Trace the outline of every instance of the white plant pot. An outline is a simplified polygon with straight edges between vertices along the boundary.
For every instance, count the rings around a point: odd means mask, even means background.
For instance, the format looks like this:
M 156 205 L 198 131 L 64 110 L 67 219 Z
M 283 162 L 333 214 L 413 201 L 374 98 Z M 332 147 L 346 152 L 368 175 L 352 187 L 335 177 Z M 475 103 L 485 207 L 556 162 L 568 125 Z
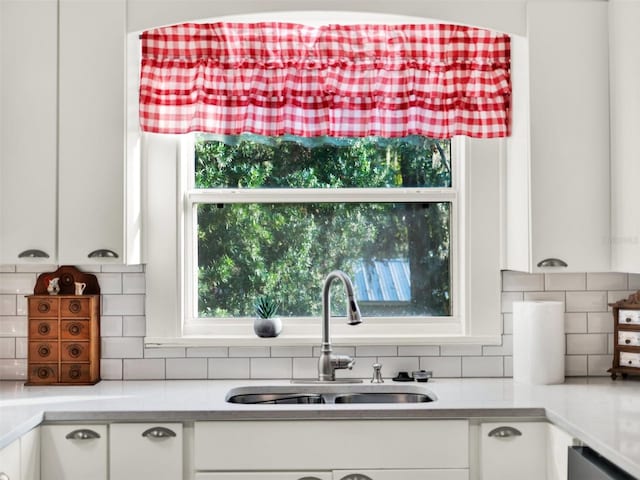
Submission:
M 281 333 L 282 329 L 282 322 L 280 317 L 275 317 L 266 319 L 258 317 L 254 319 L 254 330 L 255 334 L 259 337 L 266 338 L 277 337 Z

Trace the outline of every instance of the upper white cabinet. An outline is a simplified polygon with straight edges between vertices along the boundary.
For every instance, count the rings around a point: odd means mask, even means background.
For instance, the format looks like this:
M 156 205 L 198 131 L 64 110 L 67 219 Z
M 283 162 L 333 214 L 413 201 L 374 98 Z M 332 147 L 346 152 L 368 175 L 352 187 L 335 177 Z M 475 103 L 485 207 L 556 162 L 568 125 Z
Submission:
M 579 1 L 531 2 L 527 4 L 527 39 L 516 37 L 513 42 L 513 136 L 507 140 L 504 210 L 506 230 L 504 268 L 525 271 L 542 271 L 550 269 L 537 267 L 540 261 L 552 258 L 563 260 L 569 266 L 556 268 L 552 271 L 610 271 L 609 99 L 608 94 L 608 19 L 606 1 Z
M 640 273 L 640 209 L 638 209 L 637 194 L 640 184 L 640 150 L 638 146 L 638 133 L 640 129 L 640 31 L 640 1 L 624 0 L 609 0 L 610 24 L 611 116 L 612 237 L 612 270 L 617 271 Z
M 60 263 L 83 264 L 127 261 L 125 254 L 124 201 L 125 77 L 126 0 L 60 0 L 59 75 L 59 257 Z M 89 255 L 97 251 L 116 253 L 117 257 Z
M 56 214 L 57 210 L 56 173 L 57 145 L 57 0 L 41 0 L 36 2 L 20 0 L 1 0 L 0 5 L 0 264 L 13 264 L 25 261 L 41 261 L 48 264 L 56 263 Z M 31 255 L 49 255 L 36 259 Z

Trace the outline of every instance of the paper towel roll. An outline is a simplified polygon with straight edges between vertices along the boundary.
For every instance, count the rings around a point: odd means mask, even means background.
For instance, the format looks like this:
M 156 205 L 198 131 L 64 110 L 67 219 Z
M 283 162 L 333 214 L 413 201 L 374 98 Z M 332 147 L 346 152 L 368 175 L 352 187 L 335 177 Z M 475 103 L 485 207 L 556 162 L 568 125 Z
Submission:
M 564 382 L 565 366 L 565 340 L 564 317 L 564 303 L 557 301 L 515 301 L 513 305 L 513 379 L 518 382 L 532 384 L 555 384 Z

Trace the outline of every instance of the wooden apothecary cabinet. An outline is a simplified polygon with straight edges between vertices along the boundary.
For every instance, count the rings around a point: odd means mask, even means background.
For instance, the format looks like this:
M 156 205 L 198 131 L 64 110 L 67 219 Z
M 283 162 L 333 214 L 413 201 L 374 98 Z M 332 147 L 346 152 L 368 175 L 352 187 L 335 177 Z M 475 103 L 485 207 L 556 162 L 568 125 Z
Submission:
M 72 267 L 64 266 L 55 272 L 39 275 L 33 295 L 28 297 L 28 373 L 26 385 L 91 385 L 100 381 L 100 302 L 99 287 L 95 276 L 83 273 Z M 56 295 L 47 294 L 46 288 L 52 278 L 59 278 L 60 293 Z M 85 294 L 77 295 L 73 294 L 76 282 L 86 284 Z
M 629 375 L 640 375 L 640 290 L 626 298 L 610 305 L 613 311 L 614 331 L 614 347 L 613 366 L 607 371 L 611 374 L 611 378 L 615 380 L 620 373 L 624 379 Z

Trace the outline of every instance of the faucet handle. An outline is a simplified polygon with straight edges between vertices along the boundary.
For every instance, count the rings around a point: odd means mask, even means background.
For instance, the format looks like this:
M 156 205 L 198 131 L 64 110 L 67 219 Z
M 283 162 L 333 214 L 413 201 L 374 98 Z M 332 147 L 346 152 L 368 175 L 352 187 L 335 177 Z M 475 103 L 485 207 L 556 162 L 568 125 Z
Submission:
M 355 364 L 355 360 L 353 357 L 346 355 L 333 355 L 331 358 L 331 362 L 334 369 L 347 369 L 351 370 Z
M 373 376 L 371 380 L 371 383 L 384 383 L 381 372 L 382 364 L 378 363 L 375 363 L 371 366 L 373 366 Z

